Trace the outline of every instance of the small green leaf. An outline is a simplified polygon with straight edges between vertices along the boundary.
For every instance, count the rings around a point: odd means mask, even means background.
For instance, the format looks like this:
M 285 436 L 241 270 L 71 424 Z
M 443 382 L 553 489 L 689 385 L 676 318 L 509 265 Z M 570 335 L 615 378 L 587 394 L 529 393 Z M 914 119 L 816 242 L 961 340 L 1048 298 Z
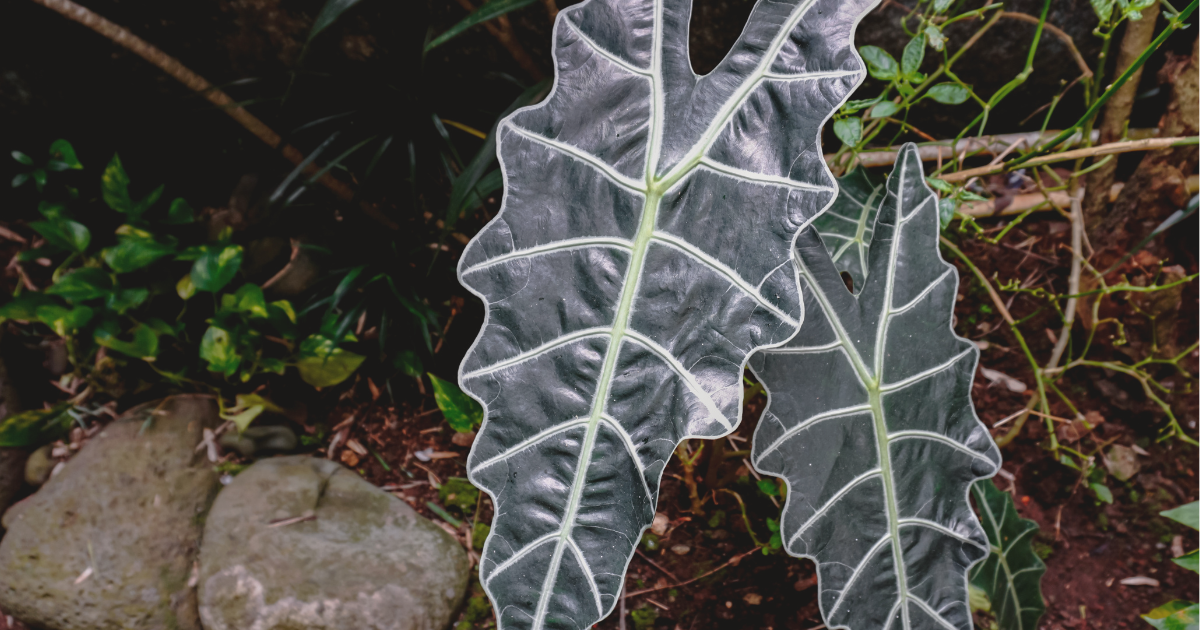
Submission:
M 935 0 L 933 6 L 935 12 L 938 13 L 944 12 L 953 2 L 955 0 Z
M 235 311 L 247 314 L 252 317 L 267 318 L 269 314 L 263 292 L 259 286 L 252 283 L 246 283 L 231 296 L 227 295 L 222 297 L 232 297 L 232 307 Z
M 194 262 L 191 273 L 191 279 L 196 288 L 201 291 L 218 292 L 232 280 L 240 268 L 243 256 L 242 246 L 234 245 L 207 247 Z
M 938 212 L 940 229 L 945 230 L 953 219 L 960 205 L 958 201 L 952 197 L 938 200 Z
M 907 44 L 902 54 L 901 67 L 903 75 L 911 78 L 918 72 L 923 61 L 925 46 L 926 42 L 924 33 L 921 33 Z
M 941 179 L 933 177 L 927 177 L 926 180 L 930 187 L 940 192 L 949 193 L 953 191 L 953 185 Z
M 192 281 L 190 272 L 178 281 L 176 285 L 176 293 L 185 301 L 191 298 L 196 293 L 196 287 Z
M 944 49 L 945 45 L 946 39 L 940 30 L 935 26 L 931 24 L 925 28 L 924 33 L 928 43 L 933 49 L 940 52 Z
M 241 355 L 233 338 L 229 331 L 216 326 L 210 326 L 205 333 L 201 341 L 200 350 L 200 357 L 208 363 L 207 370 L 220 373 L 227 377 L 235 373 L 242 359 Z
M 290 340 L 295 339 L 298 333 L 296 326 L 296 315 L 294 310 L 289 301 L 283 300 L 278 300 L 267 305 L 268 316 L 271 323 L 284 339 Z
M 47 181 L 47 172 L 43 169 L 36 169 L 29 174 L 33 180 L 38 191 L 42 192 Z
M 32 166 L 34 162 L 31 157 L 19 151 L 14 150 L 10 153 L 14 159 L 21 164 L 28 166 Z
M 261 404 L 254 404 L 246 407 L 238 412 L 221 414 L 221 418 L 234 422 L 239 434 L 245 431 L 253 421 L 265 410 L 265 406 Z
M 59 304 L 59 300 L 46 294 L 40 293 L 26 292 L 0 307 L 0 318 L 28 321 L 38 320 L 37 310 L 43 306 Z
M 39 233 L 51 245 L 67 251 L 81 253 L 85 251 L 90 243 L 91 235 L 87 227 L 77 222 L 63 218 L 53 221 L 39 221 L 30 223 L 29 227 Z
M 1098 499 L 1108 504 L 1113 504 L 1113 496 L 1111 490 L 1104 484 L 1097 482 L 1093 482 L 1089 484 Z
M 189 224 L 195 222 L 195 212 L 185 199 L 181 198 L 176 198 L 170 205 L 165 223 L 173 225 L 178 224 Z
M 873 107 L 869 115 L 870 118 L 882 118 L 890 116 L 896 113 L 900 109 L 899 105 L 891 101 L 883 101 Z
M 78 159 L 72 144 L 64 139 L 58 139 L 51 144 L 49 151 L 51 159 L 63 164 L 70 169 L 79 170 L 83 169 L 83 165 Z
M 1195 630 L 1200 624 L 1200 604 L 1178 600 L 1174 600 L 1155 609 L 1141 617 L 1148 623 L 1159 630 Z
M 465 394 L 455 383 L 441 379 L 429 372 L 435 395 L 435 401 L 448 423 L 455 431 L 462 432 L 472 431 L 482 423 L 483 417 L 482 407 L 474 400 Z
M 130 181 L 117 154 L 113 155 L 102 176 L 102 196 L 106 204 L 115 211 L 125 214 L 131 214 L 134 209 L 134 205 L 129 195 L 128 188 Z
M 1173 509 L 1160 512 L 1160 515 L 1175 521 L 1195 530 L 1200 529 L 1200 502 L 1194 501 L 1190 503 Z
M 851 147 L 856 146 L 861 139 L 862 131 L 862 124 L 861 119 L 854 117 L 838 120 L 834 122 L 834 133 L 842 142 Z
M 774 478 L 766 478 L 757 480 L 757 486 L 761 492 L 769 496 L 775 497 L 779 497 L 779 490 Z
M 108 296 L 114 286 L 110 275 L 99 269 L 87 267 L 75 270 L 63 277 L 44 292 L 51 295 L 58 295 L 71 302 L 76 303 L 91 299 Z
M 882 80 L 889 81 L 898 77 L 899 66 L 894 58 L 884 50 L 875 46 L 864 46 L 859 49 L 859 53 L 867 64 L 869 73 L 875 78 Z
M 106 306 L 118 314 L 123 314 L 127 311 L 139 307 L 149 296 L 149 289 L 142 287 L 117 289 L 111 292 L 107 297 L 106 302 Z
M 147 267 L 161 258 L 174 253 L 174 247 L 168 244 L 159 242 L 151 238 L 145 238 L 138 236 L 121 236 L 117 245 L 104 250 L 104 260 L 114 272 L 119 274 L 131 272 Z
M 451 477 L 444 482 L 439 490 L 439 500 L 445 505 L 459 508 L 465 512 L 474 509 L 479 495 L 478 489 L 471 484 L 469 480 L 459 477 Z
M 70 309 L 54 304 L 49 304 L 41 307 L 37 310 L 37 318 L 52 329 L 60 336 L 64 337 L 87 325 L 94 315 L 93 309 L 85 305 L 79 305 Z
M 1171 559 L 1173 562 L 1182 567 L 1195 573 L 1200 573 L 1200 556 L 1197 555 L 1200 550 L 1192 550 L 1192 551 L 1180 557 Z
M 158 350 L 158 335 L 151 327 L 139 324 L 132 331 L 132 340 L 126 341 L 119 338 L 106 328 L 98 327 L 94 338 L 97 344 L 131 357 L 151 361 L 156 358 Z
M 19 187 L 29 180 L 31 174 L 27 173 L 19 173 L 14 176 L 11 182 L 11 186 L 15 188 Z
M 330 26 L 345 12 L 357 4 L 361 0 L 326 0 L 326 1 L 317 17 L 314 21 L 308 37 L 308 41 L 312 41 L 318 34 Z
M 132 220 L 136 220 L 158 201 L 164 190 L 164 186 L 161 185 L 140 201 L 135 203 L 133 207 L 133 211 L 130 213 Z
M 329 338 L 322 335 L 311 335 L 301 342 L 297 367 L 303 380 L 312 386 L 321 388 L 333 386 L 347 379 L 365 360 L 364 356 L 340 348 Z
M 36 447 L 50 442 L 64 435 L 72 423 L 72 417 L 67 413 L 73 406 L 69 403 L 61 403 L 52 408 L 44 410 L 31 410 L 11 415 L 0 421 L 0 448 L 23 448 Z
M 927 96 L 940 103 L 952 105 L 960 104 L 964 102 L 969 98 L 969 91 L 964 87 L 955 83 L 945 82 L 931 87 L 927 93 Z
M 422 362 L 419 356 L 414 352 L 410 350 L 404 350 L 398 354 L 393 362 L 393 366 L 402 373 L 413 378 L 419 378 L 424 371 Z
M 852 114 L 872 106 L 878 103 L 882 100 L 882 94 L 872 99 L 853 100 L 848 102 L 842 107 L 841 111 L 846 114 Z

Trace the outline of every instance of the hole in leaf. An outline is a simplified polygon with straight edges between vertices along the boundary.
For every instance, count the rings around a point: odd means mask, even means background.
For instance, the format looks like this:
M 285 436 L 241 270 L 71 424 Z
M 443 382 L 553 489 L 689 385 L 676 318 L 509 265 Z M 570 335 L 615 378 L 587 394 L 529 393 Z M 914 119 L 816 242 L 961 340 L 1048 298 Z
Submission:
M 689 32 L 689 58 L 694 71 L 699 75 L 705 75 L 712 71 L 727 54 L 741 33 L 755 4 L 755 0 L 694 0 L 692 10 Z
M 854 292 L 853 279 L 851 275 L 845 271 L 841 271 L 840 275 L 847 289 L 852 293 Z

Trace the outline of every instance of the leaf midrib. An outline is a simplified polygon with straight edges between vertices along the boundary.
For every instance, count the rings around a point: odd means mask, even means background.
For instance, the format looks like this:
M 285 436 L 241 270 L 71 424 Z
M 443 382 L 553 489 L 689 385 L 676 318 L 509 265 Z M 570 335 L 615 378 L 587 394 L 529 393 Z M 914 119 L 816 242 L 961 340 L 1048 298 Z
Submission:
M 792 30 L 807 13 L 816 0 L 808 0 L 797 6 L 789 20 L 782 25 L 756 69 L 729 98 L 701 137 L 678 164 L 661 177 L 655 174 L 660 155 L 663 129 L 664 93 L 661 69 L 662 59 L 662 22 L 663 0 L 654 0 L 655 18 L 650 81 L 653 112 L 649 126 L 650 143 L 645 170 L 645 198 L 642 216 L 635 238 L 613 325 L 577 466 L 566 511 L 538 601 L 533 624 L 535 630 L 543 627 L 551 593 L 559 570 L 564 549 L 570 541 L 583 487 L 620 348 L 626 334 L 632 313 L 632 302 L 640 281 L 646 253 L 655 233 L 658 212 L 663 195 L 699 165 L 717 135 L 740 105 L 766 74 Z

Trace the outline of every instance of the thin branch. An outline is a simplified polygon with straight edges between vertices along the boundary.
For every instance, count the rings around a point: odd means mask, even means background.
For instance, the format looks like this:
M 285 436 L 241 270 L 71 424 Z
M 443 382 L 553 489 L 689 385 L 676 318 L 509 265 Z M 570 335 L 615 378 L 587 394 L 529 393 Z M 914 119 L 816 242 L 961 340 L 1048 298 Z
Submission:
M 1046 21 L 1043 25 L 1044 29 L 1052 34 L 1065 44 L 1069 50 L 1074 60 L 1084 76 L 1089 78 L 1093 76 L 1092 71 L 1077 48 L 1071 36 L 1058 27 Z M 1024 13 L 1003 11 L 999 14 L 1003 18 L 1012 19 L 1034 24 L 1039 24 L 1039 18 Z
M 681 587 L 695 582 L 710 576 L 728 567 L 737 563 L 746 556 L 757 551 L 763 547 L 757 546 L 750 550 L 734 556 L 721 565 L 711 570 L 693 578 L 678 583 L 654 587 L 628 593 L 625 597 L 634 597 L 663 590 Z
M 146 60 L 192 90 L 202 95 L 270 147 L 279 150 L 285 159 L 296 165 L 304 163 L 305 155 L 289 144 L 283 144 L 281 136 L 208 81 L 185 66 L 178 60 L 138 37 L 126 29 L 69 0 L 33 0 L 33 1 L 89 28 Z M 317 181 L 339 198 L 347 201 L 353 199 L 355 195 L 353 188 L 325 172 Z M 321 171 L 318 165 L 311 163 L 302 170 L 311 177 Z
M 965 170 L 941 176 L 944 181 L 951 182 L 964 181 L 973 177 L 995 174 L 1017 167 L 1025 168 L 1089 157 L 1093 157 L 1139 151 L 1146 151 L 1181 146 L 1200 144 L 1200 136 L 1188 136 L 1186 137 L 1158 138 L 1131 141 L 1117 142 L 1038 157 L 1021 162 L 1020 159 L 1000 164 Z

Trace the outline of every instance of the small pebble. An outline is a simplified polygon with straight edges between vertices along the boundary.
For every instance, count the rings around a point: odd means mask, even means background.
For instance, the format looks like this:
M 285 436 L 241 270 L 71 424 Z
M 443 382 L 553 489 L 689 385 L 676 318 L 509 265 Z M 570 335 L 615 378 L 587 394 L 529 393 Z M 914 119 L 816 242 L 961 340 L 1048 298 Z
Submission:
M 678 555 L 687 555 L 690 551 L 690 547 L 686 545 L 678 544 L 671 547 L 672 552 Z

